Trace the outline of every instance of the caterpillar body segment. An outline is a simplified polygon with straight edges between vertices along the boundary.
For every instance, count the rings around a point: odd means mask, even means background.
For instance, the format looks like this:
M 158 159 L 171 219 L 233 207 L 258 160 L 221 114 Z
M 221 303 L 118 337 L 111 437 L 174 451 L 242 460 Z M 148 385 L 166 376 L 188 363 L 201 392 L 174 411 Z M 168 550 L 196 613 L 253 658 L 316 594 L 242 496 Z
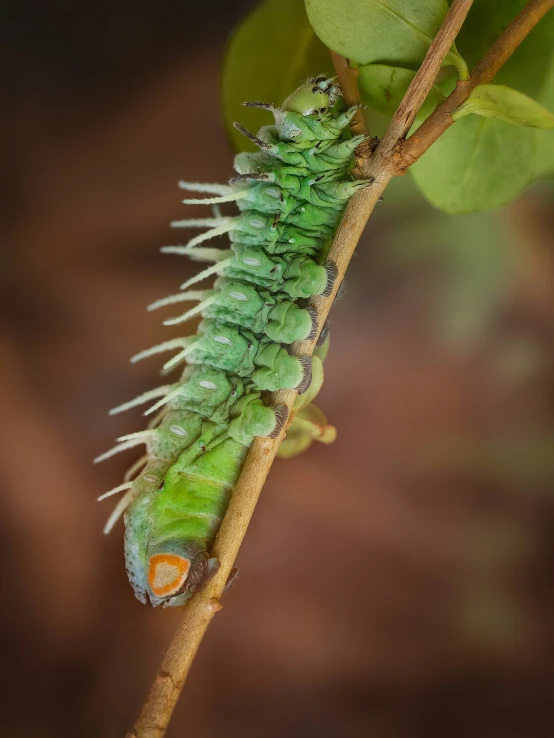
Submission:
M 275 391 L 279 389 L 301 388 L 305 380 L 305 366 L 302 360 L 289 354 L 286 348 L 264 336 L 257 336 L 249 330 L 236 327 L 228 322 L 209 320 L 204 320 L 199 327 L 197 336 L 186 350 L 188 364 L 206 365 L 234 373 L 242 377 L 251 377 L 257 388 L 261 390 Z
M 173 221 L 172 227 L 179 228 L 215 226 L 205 233 L 192 239 L 183 247 L 167 247 L 163 250 L 167 253 L 170 249 L 175 253 L 187 254 L 197 244 L 212 238 L 223 233 L 229 233 L 230 241 L 258 246 L 263 242 L 263 248 L 269 253 L 303 253 L 310 255 L 318 253 L 321 243 L 321 235 L 318 239 L 317 234 L 306 233 L 301 227 L 293 227 L 284 222 L 280 222 L 279 217 L 248 210 L 243 213 L 239 217 L 226 219 L 225 224 L 219 225 L 220 219 L 189 220 Z M 327 226 L 323 235 L 330 238 L 332 231 Z
M 263 392 L 295 387 L 300 394 L 292 412 L 291 436 L 286 456 L 308 446 L 314 439 L 329 443 L 335 435 L 332 426 L 325 425 L 323 414 L 307 405 L 321 387 L 323 349 L 317 349 L 313 358 L 294 355 L 286 348 L 295 341 L 315 337 L 319 329 L 314 312 L 305 301 L 314 296 L 331 294 L 337 271 L 325 258 L 347 200 L 368 182 L 351 180 L 355 152 L 365 137 L 350 137 L 348 126 L 357 109 L 337 111 L 339 90 L 332 80 L 317 76 L 291 94 L 280 109 L 266 103 L 251 103 L 272 112 L 276 121 L 254 135 L 239 126 L 243 133 L 260 147 L 259 153 L 236 155 L 237 176 L 226 185 L 180 182 L 181 189 L 204 196 L 187 198 L 184 203 L 214 205 L 215 216 L 173 221 L 172 227 L 204 229 L 186 244 L 164 247 L 166 253 L 186 254 L 211 265 L 182 285 L 181 292 L 159 300 L 148 309 L 164 308 L 192 301 L 198 303 L 181 314 L 165 320 L 166 325 L 179 325 L 198 315 L 202 318 L 195 335 L 167 340 L 134 356 L 133 362 L 165 352 L 174 352 L 163 368 L 167 373 L 186 361 L 187 365 L 177 381 L 146 392 L 114 409 L 114 413 L 141 406 L 153 418 L 147 430 L 120 437 L 117 446 L 96 459 L 100 460 L 142 445 L 146 452 L 127 474 L 124 483 L 108 494 L 123 494 L 105 528 L 108 533 L 123 514 L 125 523 L 125 557 L 128 576 L 138 600 L 153 606 L 181 605 L 211 577 L 219 565 L 209 552 L 238 479 L 248 448 L 256 436 L 277 437 L 288 417 L 287 407 L 270 407 Z M 203 243 L 226 233 L 231 244 L 223 250 Z M 222 203 L 236 203 L 238 215 L 222 215 L 217 208 Z M 212 275 L 216 279 L 211 289 L 189 289 Z
M 263 333 L 275 341 L 289 344 L 296 340 L 307 338 L 313 331 L 313 317 L 310 311 L 295 304 L 286 293 L 275 293 L 255 288 L 252 284 L 232 279 L 221 278 L 214 284 L 214 290 L 207 293 L 181 293 L 154 304 L 151 308 L 197 299 L 201 301 L 209 297 L 215 298 L 204 308 L 203 313 L 206 317 L 221 320 L 242 326 L 256 333 Z M 297 280 L 290 280 L 298 293 L 303 274 Z M 329 280 L 325 272 L 325 281 L 318 293 L 323 292 Z M 299 264 L 297 271 L 302 270 Z
M 199 249 L 192 252 L 196 260 L 214 262 L 212 266 L 191 278 L 180 286 L 184 290 L 214 274 L 247 281 L 264 288 L 270 292 L 281 292 L 293 299 L 306 299 L 315 295 L 325 294 L 333 287 L 335 266 L 331 263 L 321 265 L 309 258 L 292 254 L 270 255 L 261 249 L 243 244 L 233 243 L 231 250 Z M 161 299 L 148 308 L 154 309 L 168 303 Z

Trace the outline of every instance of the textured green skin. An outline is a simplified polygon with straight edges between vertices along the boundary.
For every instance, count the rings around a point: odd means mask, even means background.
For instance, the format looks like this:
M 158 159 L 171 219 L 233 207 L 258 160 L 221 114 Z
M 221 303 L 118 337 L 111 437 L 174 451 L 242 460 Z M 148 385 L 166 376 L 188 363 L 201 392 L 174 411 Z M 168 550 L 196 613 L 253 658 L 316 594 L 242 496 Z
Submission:
M 241 377 L 251 377 L 259 389 L 273 391 L 284 388 L 294 388 L 300 385 L 304 376 L 304 368 L 299 359 L 289 354 L 287 350 L 266 337 L 258 337 L 252 332 L 246 329 L 239 329 L 222 321 L 206 320 L 200 324 L 192 350 L 186 358 L 190 364 L 207 364 L 213 367 L 238 374 Z
M 253 437 L 257 435 L 264 436 L 269 435 L 275 427 L 275 418 L 273 409 L 264 405 L 260 398 L 261 393 L 251 382 L 245 383 L 239 376 L 209 367 L 192 365 L 184 371 L 183 381 L 179 383 L 179 394 L 172 401 L 170 410 L 164 418 L 158 430 L 158 435 L 166 435 L 165 426 L 179 425 L 179 419 L 172 416 L 172 412 L 186 410 L 196 418 L 208 419 L 217 424 L 226 427 L 229 435 L 245 445 L 249 445 Z M 215 389 L 205 389 L 199 382 L 210 383 Z
M 286 295 L 294 299 L 300 299 L 322 294 L 328 286 L 329 277 L 326 268 L 309 258 L 292 253 L 268 255 L 265 250 L 245 244 L 233 243 L 231 250 L 197 249 L 193 253 L 197 260 L 215 260 L 220 262 L 220 275 L 242 280 L 281 294 L 284 300 Z
M 166 475 L 164 488 L 155 496 L 151 512 L 153 524 L 149 541 L 154 545 L 176 538 L 186 539 L 191 538 L 211 542 L 216 533 L 225 511 L 230 494 L 238 478 L 247 447 L 230 438 L 221 439 L 221 428 L 207 420 L 203 425 L 200 437 L 179 458 Z
M 352 182 L 348 176 L 354 150 L 361 140 L 342 136 L 356 109 L 336 113 L 331 109 L 338 91 L 329 81 L 317 78 L 295 91 L 280 110 L 270 107 L 277 125 L 264 127 L 259 133 L 260 154 L 238 155 L 235 164 L 239 177 L 233 186 L 241 213 L 233 219 L 214 220 L 214 224 L 231 222 L 231 251 L 217 252 L 213 259 L 226 262 L 202 311 L 203 320 L 192 342 L 185 343 L 188 367 L 167 398 L 165 413 L 147 441 L 147 465 L 132 484 L 133 501 L 125 514 L 125 548 L 127 573 L 139 600 L 155 605 L 179 605 L 209 577 L 208 553 L 237 480 L 248 448 L 256 435 L 270 435 L 278 430 L 278 420 L 273 409 L 263 404 L 260 391 L 296 387 L 305 379 L 306 363 L 289 354 L 283 345 L 307 336 L 313 329 L 311 312 L 294 302 L 323 292 L 328 285 L 329 274 L 322 264 L 347 199 L 366 183 Z M 146 574 L 151 555 L 171 552 L 191 559 L 191 569 L 182 590 L 160 599 L 150 590 Z M 320 364 L 309 398 L 317 391 L 322 381 Z M 197 249 L 199 259 L 213 253 L 213 249 Z
M 327 286 L 328 276 L 325 268 L 310 259 L 289 254 L 271 257 L 261 250 L 239 244 L 233 244 L 234 259 L 231 265 L 225 270 L 225 274 L 231 277 L 239 278 L 266 288 L 270 291 L 280 290 L 294 299 L 305 298 L 321 294 Z M 243 259 L 250 259 L 249 263 L 245 263 Z M 253 260 L 257 261 L 259 265 L 253 265 Z
M 274 341 L 289 344 L 296 340 L 302 340 L 311 333 L 313 326 L 312 315 L 289 300 L 287 294 L 275 294 L 262 290 L 256 290 L 254 286 L 235 280 L 219 278 L 214 285 L 217 299 L 203 311 L 206 317 L 227 321 L 244 327 L 256 333 L 263 333 Z
M 281 142 L 293 142 L 298 148 L 308 148 L 320 141 L 328 141 L 337 139 L 353 118 L 358 108 L 354 107 L 334 117 L 329 113 L 322 116 L 309 117 L 301 113 L 288 110 L 273 110 Z

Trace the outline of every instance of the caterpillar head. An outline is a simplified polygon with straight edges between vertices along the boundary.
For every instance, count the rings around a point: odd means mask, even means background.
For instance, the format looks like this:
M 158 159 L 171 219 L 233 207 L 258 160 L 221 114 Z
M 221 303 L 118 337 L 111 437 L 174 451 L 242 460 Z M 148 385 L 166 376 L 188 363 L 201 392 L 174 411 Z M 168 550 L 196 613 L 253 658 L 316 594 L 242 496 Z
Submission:
M 325 112 L 334 105 L 340 93 L 340 89 L 332 80 L 322 75 L 309 79 L 286 98 L 282 106 L 283 111 L 295 112 L 302 115 L 307 116 Z
M 217 570 L 219 563 L 214 559 L 209 559 L 204 548 L 200 545 L 195 545 L 194 540 L 171 539 L 162 542 L 149 545 L 147 555 L 147 572 L 148 594 L 152 605 L 180 605 L 193 593 L 208 581 Z

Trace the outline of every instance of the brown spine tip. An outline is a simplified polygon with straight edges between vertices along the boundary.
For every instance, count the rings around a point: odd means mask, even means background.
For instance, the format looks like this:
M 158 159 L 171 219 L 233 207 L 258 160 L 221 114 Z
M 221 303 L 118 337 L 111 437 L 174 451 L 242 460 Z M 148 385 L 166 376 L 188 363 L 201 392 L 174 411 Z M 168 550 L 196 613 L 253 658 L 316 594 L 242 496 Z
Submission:
M 273 105 L 263 102 L 254 101 L 252 102 L 246 102 L 242 103 L 243 107 L 252 108 L 258 108 L 268 110 L 273 110 Z
M 258 137 L 253 134 L 247 129 L 239 123 L 235 121 L 233 124 L 234 127 L 246 137 L 254 143 L 259 147 L 263 149 L 271 148 L 269 144 L 268 144 Z

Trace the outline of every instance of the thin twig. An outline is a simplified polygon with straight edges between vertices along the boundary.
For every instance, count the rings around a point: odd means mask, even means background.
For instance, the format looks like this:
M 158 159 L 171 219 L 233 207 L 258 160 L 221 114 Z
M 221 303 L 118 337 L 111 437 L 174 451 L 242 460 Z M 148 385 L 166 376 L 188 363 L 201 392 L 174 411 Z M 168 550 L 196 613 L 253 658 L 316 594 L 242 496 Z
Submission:
M 362 144 L 362 149 L 357 151 L 357 159 L 356 166 L 352 172 L 353 176 L 359 179 L 364 177 L 364 167 L 366 166 L 373 148 L 372 143 L 369 138 L 370 134 L 357 81 L 358 72 L 350 67 L 347 59 L 331 50 L 330 53 L 345 104 L 350 107 L 358 104 L 358 109 L 350 125 L 353 136 L 364 134 L 367 136 L 367 140 Z
M 404 139 L 411 127 L 419 111 L 431 89 L 445 57 L 448 53 L 471 7 L 473 0 L 455 0 L 452 5 L 441 30 L 448 24 L 448 33 L 439 32 L 433 41 L 421 66 L 412 81 L 405 95 L 393 117 L 379 147 L 381 157 L 389 159 L 400 140 Z
M 397 164 L 400 173 L 417 161 L 434 142 L 453 124 L 452 113 L 465 101 L 476 86 L 489 83 L 530 32 L 550 9 L 554 7 L 554 0 L 530 0 L 520 13 L 500 36 L 473 70 L 469 80 L 458 82 L 453 92 L 426 120 L 417 131 L 399 146 Z
M 349 107 L 356 105 L 360 106 L 353 119 L 350 125 L 353 135 L 357 135 L 364 134 L 369 136 L 369 132 L 366 117 L 363 111 L 363 105 L 357 82 L 357 71 L 350 68 L 348 60 L 331 50 L 330 53 L 337 76 L 337 78 L 345 104 Z
M 214 614 L 221 608 L 220 597 L 235 560 L 264 483 L 285 433 L 285 428 L 277 439 L 256 438 L 251 447 L 213 547 L 213 554 L 222 563 L 219 571 L 206 587 L 192 598 L 185 609 L 182 621 L 157 674 L 138 721 L 128 738 L 162 738 L 202 638 Z M 358 162 L 359 168 L 369 173 L 372 180 L 369 186 L 351 199 L 346 208 L 328 256 L 337 265 L 338 275 L 331 296 L 313 298 L 312 304 L 317 312 L 320 330 L 324 325 L 351 258 L 368 219 L 390 179 L 399 172 L 395 164 L 398 154 L 398 145 L 409 128 L 420 106 L 434 83 L 435 76 L 451 46 L 471 5 L 473 0 L 454 0 L 449 12 L 392 121 L 388 132 L 370 160 Z M 346 83 L 347 63 L 340 62 L 336 67 L 347 105 L 356 104 L 360 101 L 355 76 L 351 74 Z M 493 48 L 497 52 L 485 56 L 487 70 L 499 68 L 497 59 L 507 60 L 506 44 L 497 42 Z M 530 6 L 542 8 L 543 12 L 534 10 L 534 25 L 553 4 L 554 0 L 531 0 Z M 314 339 L 293 344 L 295 355 L 312 354 L 316 343 Z M 291 408 L 296 396 L 295 391 L 275 392 L 274 403 L 283 403 Z M 512 38 L 518 37 L 512 26 L 521 26 L 521 14 L 502 36 Z M 483 70 L 482 80 L 491 72 Z M 523 39 L 529 31 L 529 27 L 519 38 Z
M 350 125 L 353 135 L 357 135 L 364 134 L 369 136 L 369 131 L 366 117 L 363 111 L 363 105 L 357 82 L 358 71 L 350 68 L 347 59 L 331 50 L 330 53 L 344 100 L 347 106 L 360 105 Z

